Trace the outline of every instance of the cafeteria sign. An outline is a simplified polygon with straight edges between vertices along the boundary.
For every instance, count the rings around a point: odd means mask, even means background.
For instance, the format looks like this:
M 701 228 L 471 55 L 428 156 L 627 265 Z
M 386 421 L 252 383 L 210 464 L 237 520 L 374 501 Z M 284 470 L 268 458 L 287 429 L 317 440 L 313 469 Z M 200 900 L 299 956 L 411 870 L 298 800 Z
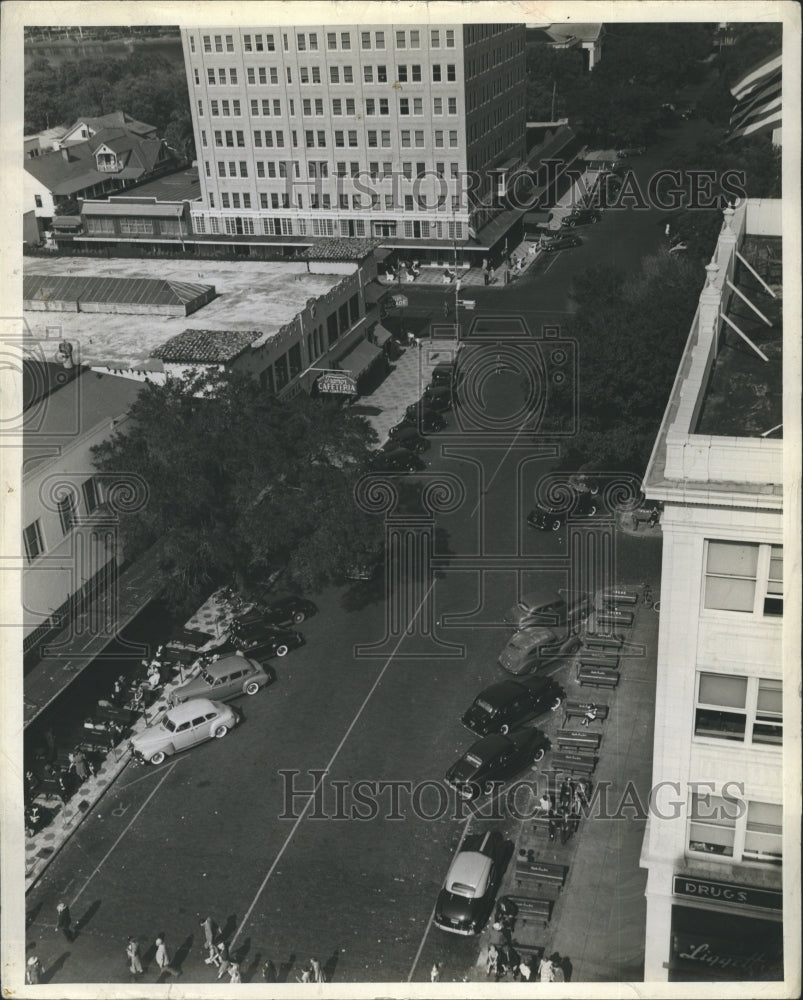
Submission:
M 342 371 L 327 371 L 317 379 L 317 387 L 319 392 L 324 393 L 357 395 L 356 381 L 346 372 Z
M 398 293 L 391 296 L 391 300 L 394 306 L 395 307 L 401 309 L 408 307 L 409 302 L 406 296 Z

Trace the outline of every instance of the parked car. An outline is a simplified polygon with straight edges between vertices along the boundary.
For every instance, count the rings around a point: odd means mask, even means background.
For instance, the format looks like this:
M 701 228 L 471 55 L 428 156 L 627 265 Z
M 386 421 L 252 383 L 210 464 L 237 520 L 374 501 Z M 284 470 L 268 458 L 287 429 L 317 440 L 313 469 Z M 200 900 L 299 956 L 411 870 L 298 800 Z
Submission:
M 450 387 L 454 385 L 457 380 L 457 370 L 454 362 L 443 362 L 436 365 L 433 369 L 431 375 L 431 385 L 435 387 L 438 386 Z
M 423 401 L 407 407 L 404 419 L 398 426 L 411 426 L 416 427 L 422 432 L 440 431 L 448 425 L 444 415 L 430 408 Z M 392 437 L 395 429 L 391 429 L 390 436 Z
M 226 655 L 202 668 L 197 675 L 185 681 L 172 690 L 169 700 L 172 707 L 194 698 L 213 698 L 217 701 L 226 701 L 244 694 L 252 696 L 275 679 L 275 674 L 267 670 L 256 660 L 236 653 Z
M 452 862 L 436 902 L 433 922 L 442 930 L 466 936 L 479 933 L 491 913 L 502 870 L 504 841 L 499 831 L 490 831 L 484 834 L 475 834 L 468 836 Z
M 391 446 L 398 448 L 403 448 L 414 453 L 420 453 L 426 450 L 430 447 L 430 442 L 417 431 L 416 428 L 410 425 L 402 425 L 397 428 L 392 429 L 397 432 L 390 437 L 385 447 L 387 450 Z
M 255 608 L 248 612 L 235 617 L 230 626 L 230 632 L 234 633 L 244 626 L 259 622 L 275 628 L 286 628 L 293 624 L 299 624 L 309 617 L 317 613 L 317 607 L 313 602 L 298 596 L 287 596 L 273 600 L 267 605 Z
M 550 677 L 537 675 L 521 680 L 506 679 L 484 689 L 460 719 L 464 727 L 481 736 L 493 733 L 505 733 L 519 726 L 529 719 L 558 709 L 565 695 L 563 689 Z
M 559 531 L 569 518 L 584 517 L 592 517 L 597 514 L 598 506 L 597 495 L 586 489 L 577 492 L 572 506 L 567 509 L 560 509 L 547 505 L 536 505 L 529 513 L 527 519 L 528 526 L 543 530 Z
M 582 245 L 582 239 L 572 236 L 564 236 L 545 242 L 542 248 L 545 252 L 549 253 Z
M 514 775 L 530 764 L 540 762 L 551 745 L 545 734 L 537 728 L 529 728 L 505 735 L 500 733 L 489 735 L 474 743 L 446 773 L 445 780 L 462 798 L 473 799 L 492 790 L 494 782 Z
M 214 650 L 221 655 L 225 653 L 241 651 L 251 657 L 261 661 L 275 656 L 283 657 L 291 650 L 304 644 L 304 636 L 299 631 L 283 630 L 259 621 L 243 626 L 233 633 L 229 633 L 227 640 Z
M 582 590 L 572 594 L 559 590 L 560 598 L 544 604 L 540 595 L 523 595 L 505 614 L 503 620 L 519 629 L 541 626 L 553 627 L 570 623 L 575 624 L 585 619 L 593 608 L 590 594 Z
M 644 146 L 635 146 L 631 147 L 627 147 L 617 150 L 616 154 L 620 159 L 624 159 L 642 155 L 645 153 L 646 149 Z
M 578 225 L 582 225 L 590 223 L 594 224 L 600 221 L 602 216 L 598 210 L 590 208 L 577 208 L 570 213 L 561 220 L 561 225 L 573 228 Z
M 508 672 L 515 675 L 529 674 L 534 670 L 542 669 L 562 658 L 570 656 L 579 648 L 581 641 L 573 628 L 557 627 L 531 627 L 516 631 L 502 651 L 498 659 L 499 664 Z
M 454 400 L 452 390 L 450 387 L 441 386 L 437 387 L 429 386 L 424 390 L 423 401 L 425 406 L 437 412 L 441 412 L 452 408 Z
M 138 761 L 159 765 L 166 757 L 211 739 L 221 739 L 238 723 L 239 717 L 235 710 L 223 703 L 205 698 L 194 698 L 170 709 L 153 724 L 131 738 L 129 744 L 133 757 Z
M 425 463 L 414 453 L 402 447 L 397 446 L 395 441 L 388 450 L 381 450 L 375 453 L 371 460 L 371 467 L 373 471 L 390 472 L 406 472 L 410 473 L 420 471 L 425 468 Z

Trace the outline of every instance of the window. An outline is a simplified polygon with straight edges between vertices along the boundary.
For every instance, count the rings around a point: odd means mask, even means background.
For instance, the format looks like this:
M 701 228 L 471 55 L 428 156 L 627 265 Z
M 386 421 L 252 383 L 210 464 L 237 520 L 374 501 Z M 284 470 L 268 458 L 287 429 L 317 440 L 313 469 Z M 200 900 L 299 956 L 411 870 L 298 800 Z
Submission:
M 306 51 L 306 39 L 304 33 L 299 33 L 297 37 L 297 45 L 298 51 Z
M 689 826 L 688 848 L 690 852 L 723 857 L 730 861 L 778 866 L 782 864 L 782 805 L 752 800 L 747 803 L 707 792 L 693 793 Z
M 778 618 L 783 612 L 783 547 L 763 544 L 716 541 L 707 541 L 704 605 L 706 609 L 739 612 Z
M 275 43 L 273 34 L 267 34 L 265 39 L 267 51 L 275 51 Z M 261 40 L 261 36 L 256 36 L 256 47 L 258 51 L 262 50 Z
M 456 71 L 455 64 L 447 64 L 447 81 L 452 82 L 456 81 Z
M 368 130 L 367 135 L 369 148 L 378 148 L 378 139 L 376 130 Z
M 406 49 L 406 34 L 404 30 L 400 30 L 396 32 L 396 49 Z
M 376 114 L 376 106 L 375 99 L 371 98 L 366 99 L 365 108 L 366 106 L 366 116 L 372 116 Z
M 754 744 L 781 746 L 783 734 L 782 703 L 782 681 L 773 679 L 700 672 L 695 717 L 695 736 Z
M 420 64 L 414 64 L 411 68 L 411 76 L 412 82 L 421 82 L 422 77 Z
M 450 29 L 446 31 L 446 48 L 455 48 L 455 31 Z
M 441 66 L 440 64 L 432 64 L 432 78 L 433 82 L 441 82 L 442 79 Z
M 244 51 L 248 52 L 252 52 L 252 42 L 250 33 L 243 36 L 243 43 Z
M 399 114 L 403 116 L 407 116 L 410 112 L 409 105 L 409 98 L 400 98 L 399 103 Z
M 457 97 L 448 97 L 448 115 L 457 115 Z
M 456 130 L 449 131 L 449 143 L 450 147 L 456 147 L 458 144 L 458 134 Z
M 195 53 L 196 49 L 194 36 L 190 36 L 189 39 L 191 53 Z
M 226 52 L 233 52 L 234 48 L 233 35 L 226 35 Z
M 377 82 L 382 83 L 387 82 L 387 71 L 385 65 L 377 65 Z
M 43 207 L 43 201 L 41 196 L 37 194 L 36 196 L 35 194 L 35 205 L 38 209 Z
M 436 130 L 434 134 L 435 138 L 435 146 L 441 148 L 444 146 L 444 134 L 442 130 Z
M 410 47 L 414 49 L 420 48 L 420 32 L 417 30 L 411 30 L 410 35 Z
M 214 36 L 215 44 L 215 51 L 219 53 L 223 51 L 222 36 L 218 35 Z
M 355 112 L 355 102 L 353 98 L 346 98 L 346 115 L 354 116 Z
M 385 42 L 384 31 L 376 31 L 375 34 L 375 47 L 378 49 L 385 49 Z
M 226 192 L 221 193 L 222 208 L 230 208 L 230 195 Z
M 425 175 L 426 171 L 426 167 L 425 162 L 417 161 L 416 164 L 416 177 L 420 179 Z
M 247 67 L 246 71 L 247 77 L 247 83 L 250 85 L 255 85 L 256 81 L 256 75 L 254 67 Z
M 423 107 L 422 98 L 413 98 L 413 115 L 423 115 Z
M 373 83 L 373 67 L 367 64 L 364 68 L 364 83 Z
M 236 68 L 229 68 L 229 81 L 231 85 L 237 85 L 238 80 Z
M 389 102 L 387 98 L 379 98 L 379 108 L 380 114 L 385 116 L 389 115 Z
M 199 72 L 197 68 L 194 68 L 193 73 L 194 71 L 194 81 L 196 85 L 200 85 L 200 76 Z
M 381 130 L 381 143 L 382 147 L 387 148 L 391 147 L 391 138 L 389 130 Z
M 309 84 L 309 77 L 308 68 L 304 66 L 299 68 L 300 80 L 300 84 Z
M 358 143 L 357 132 L 356 130 L 349 130 L 348 135 L 348 143 L 349 147 L 357 147 Z
M 339 148 L 345 146 L 344 132 L 341 130 L 335 130 L 335 146 Z
M 30 524 L 24 529 L 23 536 L 26 559 L 29 564 L 33 562 L 43 552 L 44 548 L 42 533 L 39 518 Z
M 440 34 L 439 30 L 434 30 L 434 28 L 431 32 L 431 37 L 430 44 L 431 48 L 440 48 Z
M 403 83 L 408 81 L 407 67 L 404 63 L 397 66 L 397 77 L 398 81 Z
M 344 50 L 350 50 L 351 46 L 351 41 L 349 32 L 342 32 L 341 35 L 341 48 Z
M 337 50 L 337 37 L 335 32 L 328 32 L 327 35 L 327 46 L 329 50 Z
M 304 99 L 302 102 L 302 107 L 303 115 L 307 116 L 311 116 L 312 112 L 312 104 L 310 99 Z
M 247 163 L 246 161 L 239 161 L 239 168 L 241 177 L 248 177 Z
M 343 66 L 343 80 L 345 84 L 353 84 L 353 68 L 350 66 Z
M 411 134 L 410 130 L 402 130 L 400 134 L 401 134 L 401 144 L 402 148 L 409 148 L 411 145 Z
M 203 117 L 204 116 L 203 103 L 200 99 L 197 103 L 198 108 L 198 112 L 199 116 Z
M 212 49 L 211 44 L 211 36 L 205 35 L 203 38 L 204 51 L 211 53 Z
M 275 67 L 270 67 L 270 84 L 278 84 L 278 69 Z M 260 83 L 263 83 L 264 81 L 262 70 L 260 70 Z
M 339 84 L 339 67 L 335 66 L 330 66 L 330 82 L 333 84 Z
M 433 111 L 435 115 L 443 115 L 443 102 L 442 98 L 436 97 L 433 102 Z
M 363 50 L 371 49 L 371 35 L 369 31 L 363 31 L 361 34 L 361 45 Z

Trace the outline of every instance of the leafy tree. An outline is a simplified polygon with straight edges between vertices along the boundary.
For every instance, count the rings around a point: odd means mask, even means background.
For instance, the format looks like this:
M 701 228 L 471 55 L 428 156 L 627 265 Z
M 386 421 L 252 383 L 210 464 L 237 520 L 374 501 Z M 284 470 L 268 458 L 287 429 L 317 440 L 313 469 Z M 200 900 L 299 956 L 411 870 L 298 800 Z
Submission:
M 145 385 L 132 407 L 127 425 L 94 450 L 94 461 L 101 471 L 139 473 L 149 486 L 146 506 L 121 520 L 125 552 L 133 556 L 160 542 L 160 572 L 167 600 L 176 608 L 191 608 L 211 584 L 233 579 L 241 589 L 257 583 L 277 568 L 286 568 L 290 577 L 304 589 L 315 589 L 342 574 L 345 567 L 377 551 L 381 541 L 381 523 L 358 508 L 353 495 L 374 433 L 366 421 L 327 399 L 312 400 L 303 395 L 285 403 L 267 395 L 255 380 L 242 375 L 227 374 L 168 381 L 164 386 Z

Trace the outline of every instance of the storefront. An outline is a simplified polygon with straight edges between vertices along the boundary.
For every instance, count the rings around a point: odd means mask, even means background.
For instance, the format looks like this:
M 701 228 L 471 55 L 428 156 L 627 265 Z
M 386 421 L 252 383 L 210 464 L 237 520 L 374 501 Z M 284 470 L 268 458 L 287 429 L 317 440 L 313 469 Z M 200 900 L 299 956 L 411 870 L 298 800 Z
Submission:
M 783 980 L 782 892 L 773 890 L 676 874 L 673 879 L 673 895 L 669 968 L 669 980 L 677 982 L 707 980 L 730 981 L 775 981 Z

